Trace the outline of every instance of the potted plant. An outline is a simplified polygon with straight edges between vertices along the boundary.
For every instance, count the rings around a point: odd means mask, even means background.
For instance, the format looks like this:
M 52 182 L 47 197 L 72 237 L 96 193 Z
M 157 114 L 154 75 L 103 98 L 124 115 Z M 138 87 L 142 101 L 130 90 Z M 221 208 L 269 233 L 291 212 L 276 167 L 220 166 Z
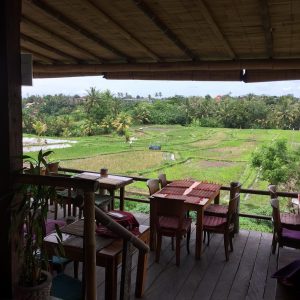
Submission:
M 55 188 L 42 185 L 27 184 L 22 186 L 20 190 L 22 197 L 21 203 L 17 208 L 13 208 L 14 228 L 14 233 L 17 230 L 21 231 L 21 237 L 16 245 L 21 264 L 19 282 L 17 295 L 17 299 L 50 299 L 50 292 L 52 279 L 51 274 L 47 272 L 48 268 L 48 259 L 47 254 L 43 246 L 43 239 L 45 235 L 45 223 L 47 219 L 48 207 L 48 202 L 50 198 L 55 196 Z M 40 149 L 37 159 L 27 155 L 22 156 L 25 162 L 29 162 L 30 168 L 27 170 L 29 174 L 41 175 L 41 169 L 46 167 L 46 157 L 52 153 L 52 151 L 44 152 Z M 61 234 L 57 226 L 58 239 L 61 239 Z
M 59 163 L 59 161 L 57 160 L 49 160 L 46 166 L 46 174 L 54 173 L 58 173 Z

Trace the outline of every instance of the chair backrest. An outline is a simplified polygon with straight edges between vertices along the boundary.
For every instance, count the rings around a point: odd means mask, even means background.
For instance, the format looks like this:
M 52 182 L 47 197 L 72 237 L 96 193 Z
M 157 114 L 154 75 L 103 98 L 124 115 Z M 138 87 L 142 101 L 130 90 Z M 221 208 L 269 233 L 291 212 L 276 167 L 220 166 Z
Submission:
M 277 189 L 276 185 L 269 185 L 268 187 L 269 193 L 270 191 L 271 199 L 273 199 L 278 198 L 277 193 Z
M 277 198 L 272 198 L 270 201 L 270 203 L 272 207 L 272 216 L 274 227 L 275 232 L 279 235 L 281 235 L 281 225 L 280 214 L 279 199 Z
M 153 199 L 154 203 L 154 218 L 156 227 L 159 231 L 160 225 L 159 218 L 162 217 L 171 217 L 172 219 L 173 228 L 175 228 L 179 230 L 182 228 L 184 219 L 186 214 L 186 211 L 183 200 L 170 199 L 166 198 L 155 198 Z M 176 222 L 174 226 L 174 221 Z M 178 232 L 181 233 L 181 231 Z
M 160 181 L 161 188 L 165 187 L 167 184 L 166 174 L 165 174 L 162 173 L 158 175 L 159 183 Z
M 150 179 L 147 181 L 147 185 L 149 190 L 149 194 L 151 195 L 160 190 L 159 181 L 158 179 Z
M 237 207 L 240 196 L 239 192 L 238 194 L 237 192 L 234 197 L 231 199 L 230 200 L 228 205 L 227 220 L 227 226 L 230 226 L 230 224 L 234 224 L 237 216 Z

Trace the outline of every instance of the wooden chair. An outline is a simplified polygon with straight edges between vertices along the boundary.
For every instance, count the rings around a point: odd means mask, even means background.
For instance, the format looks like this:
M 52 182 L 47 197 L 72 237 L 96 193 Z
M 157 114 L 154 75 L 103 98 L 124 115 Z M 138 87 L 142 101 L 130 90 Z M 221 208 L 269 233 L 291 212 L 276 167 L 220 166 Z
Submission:
M 225 217 L 224 216 L 208 215 L 204 215 L 203 224 L 203 230 L 208 236 L 208 244 L 209 246 L 210 233 L 216 233 L 224 235 L 224 245 L 226 261 L 230 260 L 229 259 L 228 247 L 230 244 L 230 250 L 233 251 L 233 245 L 232 241 L 234 234 L 234 228 L 235 220 L 238 216 L 237 215 L 237 205 L 239 198 L 239 194 L 236 194 L 234 198 L 229 201 L 228 209 Z
M 168 183 L 167 184 L 166 174 L 162 174 L 162 173 L 158 175 L 158 177 L 160 184 L 161 188 L 165 187 Z
M 191 230 L 191 225 L 192 221 L 191 218 L 185 218 L 186 212 L 184 208 L 184 202 L 181 200 L 170 199 L 164 198 L 157 198 L 153 197 L 154 213 L 154 222 L 156 230 L 157 239 L 156 256 L 156 262 L 159 262 L 162 240 L 162 236 L 168 236 L 176 239 L 176 265 L 179 266 L 180 264 L 180 248 L 181 240 L 183 236 L 187 235 L 187 251 L 189 254 L 189 245 Z
M 285 246 L 300 249 L 300 228 L 298 227 L 294 227 L 294 229 L 290 229 L 286 227 L 284 227 L 281 221 L 281 217 L 278 198 L 274 198 L 270 200 L 270 201 L 272 208 L 272 219 L 274 228 L 273 231 L 272 249 L 272 253 L 275 255 L 277 243 L 278 245 L 278 252 L 277 259 L 278 261 L 279 253 L 279 248 Z
M 224 217 L 225 219 L 228 211 L 228 205 L 212 204 L 211 204 L 205 209 L 204 214 L 206 215 Z M 230 198 L 232 198 L 237 194 L 240 192 L 241 184 L 239 183 L 234 183 L 236 182 L 232 183 L 231 184 Z
M 300 230 L 300 214 L 296 213 L 293 213 L 279 212 L 280 216 L 281 227 L 285 228 L 293 230 Z M 274 185 L 269 185 L 268 190 L 269 188 L 271 199 L 275 199 L 279 197 L 277 195 L 276 186 Z
M 148 180 L 147 181 L 147 186 L 149 190 L 149 194 L 151 195 L 160 190 L 159 181 L 158 179 L 150 179 Z

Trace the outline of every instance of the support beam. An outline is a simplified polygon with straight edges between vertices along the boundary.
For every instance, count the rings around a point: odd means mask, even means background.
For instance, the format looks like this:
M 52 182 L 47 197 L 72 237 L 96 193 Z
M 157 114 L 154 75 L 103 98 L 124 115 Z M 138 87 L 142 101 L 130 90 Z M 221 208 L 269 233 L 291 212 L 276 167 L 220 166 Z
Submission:
M 209 25 L 210 27 L 213 31 L 218 40 L 220 40 L 222 43 L 224 48 L 228 53 L 231 59 L 235 59 L 236 57 L 236 55 L 233 50 L 227 39 L 225 37 L 218 25 L 216 21 L 214 19 L 206 4 L 205 4 L 203 0 L 198 0 L 198 3 L 201 9 L 201 12 L 206 21 Z
M 69 64 L 61 65 L 48 65 L 34 64 L 33 72 L 40 73 L 56 74 L 63 73 L 82 73 L 80 74 L 89 73 L 98 74 L 106 72 L 151 72 L 182 71 L 202 71 L 241 70 L 245 69 L 250 70 L 300 70 L 300 59 L 268 59 L 262 60 L 247 60 L 225 61 L 219 61 L 215 62 L 209 61 L 194 62 L 156 63 L 123 64 L 101 64 L 79 65 L 77 64 L 73 65 Z
M 115 27 L 117 28 L 118 32 L 124 36 L 127 40 L 138 48 L 142 49 L 144 52 L 156 62 L 161 60 L 150 48 L 145 45 L 135 37 L 129 32 L 120 24 L 110 16 L 101 9 L 98 5 L 94 3 L 90 0 L 86 0 L 86 5 L 90 7 L 92 11 L 93 10 L 96 10 L 98 15 L 103 21 L 111 23 Z
M 257 82 L 277 81 L 286 80 L 300 80 L 300 70 L 266 70 L 262 73 L 261 70 L 246 70 L 246 71 L 243 77 L 243 81 L 246 83 Z
M 22 46 L 21 47 L 21 51 L 25 53 L 31 53 L 34 57 L 39 58 L 43 61 L 51 64 L 55 64 L 59 63 L 59 62 L 47 56 L 41 54 L 26 47 Z
M 94 42 L 100 46 L 100 47 L 104 48 L 112 53 L 113 53 L 119 57 L 122 58 L 128 62 L 129 58 L 126 54 L 122 52 L 110 45 L 102 39 L 85 29 L 78 25 L 70 19 L 68 18 L 58 11 L 46 4 L 36 0 L 25 0 L 30 4 L 31 4 L 37 8 L 41 12 L 63 25 L 75 31 L 82 36 Z
M 269 11 L 268 5 L 268 1 L 266 0 L 259 0 L 261 9 L 260 8 L 261 14 L 261 19 L 263 27 L 264 34 L 265 36 L 266 48 L 268 57 L 271 58 L 273 57 L 273 40 L 272 29 Z
M 91 57 L 97 61 L 99 62 L 103 62 L 103 58 L 101 58 L 97 56 L 93 53 L 86 49 L 85 49 L 78 45 L 78 43 L 74 43 L 68 39 L 61 35 L 52 31 L 48 28 L 43 25 L 39 24 L 25 16 L 22 16 L 22 23 L 29 25 L 31 29 L 32 28 L 47 35 L 50 35 L 61 44 L 64 44 L 71 48 L 77 49 L 79 51 Z
M 154 14 L 148 5 L 141 0 L 133 0 L 133 1 L 140 10 L 148 17 L 150 21 L 152 21 L 171 42 L 181 50 L 190 58 L 193 60 L 197 60 L 198 58 L 179 38 L 165 23 Z
M 1 290 L 1 299 L 12 299 L 14 287 L 18 278 L 17 268 L 18 260 L 10 238 L 11 218 L 10 206 L 12 202 L 13 181 L 12 176 L 14 172 L 22 168 L 22 120 L 21 97 L 21 69 L 20 46 L 20 29 L 21 7 L 21 0 L 4 0 L 0 2 L 0 36 L 1 40 L 0 45 L 0 97 L 1 101 L 0 120 L 0 129 L 1 151 L 0 161 L 1 169 L 0 192 L 0 244 L 1 270 L 0 274 Z
M 69 61 L 73 62 L 74 63 L 80 63 L 81 61 L 76 58 L 75 57 L 65 53 L 62 51 L 58 49 L 48 45 L 31 37 L 21 33 L 21 39 L 39 47 L 54 53 L 59 55 L 60 56 L 65 58 Z
M 103 74 L 106 79 L 122 80 L 126 80 L 130 79 L 135 80 L 175 80 L 182 81 L 180 80 L 199 81 L 241 81 L 242 79 L 241 75 L 241 71 L 235 70 L 237 71 L 192 71 L 170 72 L 129 72 L 109 73 Z

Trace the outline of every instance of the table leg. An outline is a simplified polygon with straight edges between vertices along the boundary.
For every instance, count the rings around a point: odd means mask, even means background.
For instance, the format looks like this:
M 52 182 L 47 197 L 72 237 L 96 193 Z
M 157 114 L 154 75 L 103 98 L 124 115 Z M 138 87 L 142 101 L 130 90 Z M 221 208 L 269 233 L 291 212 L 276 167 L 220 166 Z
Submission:
M 120 190 L 120 210 L 123 211 L 124 209 L 124 199 L 125 187 L 121 187 Z
M 142 251 L 139 251 L 138 258 L 137 270 L 136 279 L 135 297 L 140 298 L 143 296 L 145 286 L 147 269 L 148 255 L 148 254 Z
M 117 298 L 117 264 L 115 260 L 113 259 L 106 265 L 105 270 L 105 300 L 116 300 Z
M 219 204 L 220 202 L 220 193 L 218 193 L 218 194 L 214 199 L 214 204 Z
M 112 189 L 110 190 L 109 191 L 110 195 L 112 198 L 112 200 L 110 204 L 109 205 L 108 210 L 113 210 L 114 209 L 114 205 L 115 191 L 116 190 Z
M 197 212 L 197 217 L 196 230 L 196 234 L 195 253 L 195 257 L 196 259 L 200 259 L 202 251 L 203 233 L 203 220 L 204 212 L 202 208 L 202 206 Z

